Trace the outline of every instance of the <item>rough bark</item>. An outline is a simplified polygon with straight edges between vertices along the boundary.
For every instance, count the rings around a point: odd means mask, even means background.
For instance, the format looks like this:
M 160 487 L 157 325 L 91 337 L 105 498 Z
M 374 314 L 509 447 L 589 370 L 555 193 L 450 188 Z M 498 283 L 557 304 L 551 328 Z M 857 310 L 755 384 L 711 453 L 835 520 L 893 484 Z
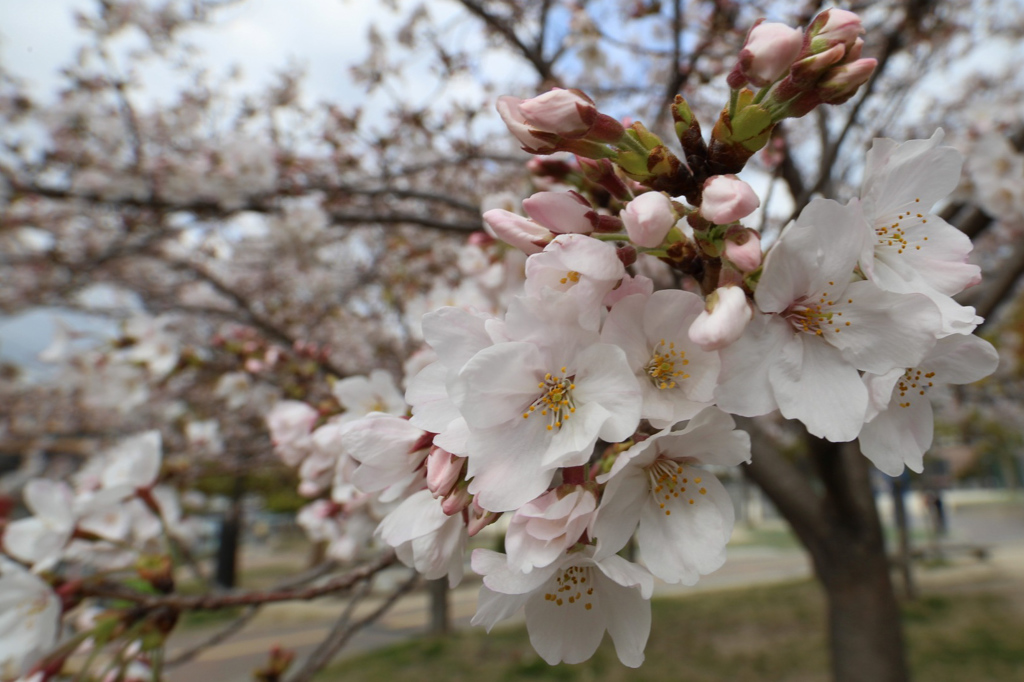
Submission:
M 808 436 L 805 472 L 780 454 L 754 427 L 754 462 L 746 468 L 747 475 L 762 488 L 790 524 L 811 555 L 817 577 L 825 592 L 828 606 L 829 638 L 833 679 L 837 682 L 907 682 L 908 678 L 898 602 L 893 588 L 880 520 L 874 503 L 867 462 L 853 445 L 834 444 Z

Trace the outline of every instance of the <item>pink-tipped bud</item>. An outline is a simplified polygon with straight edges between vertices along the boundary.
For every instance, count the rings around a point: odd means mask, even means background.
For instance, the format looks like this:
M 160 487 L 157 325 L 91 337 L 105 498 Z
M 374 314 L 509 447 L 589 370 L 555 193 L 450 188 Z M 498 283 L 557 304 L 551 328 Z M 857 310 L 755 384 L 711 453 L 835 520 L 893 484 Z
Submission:
M 473 501 L 467 509 L 467 533 L 470 538 L 474 536 L 487 526 L 495 522 L 502 515 L 499 513 L 491 512 L 481 508 L 474 497 Z
M 594 225 L 597 215 L 590 203 L 581 195 L 573 191 L 564 192 L 539 192 L 524 200 L 523 207 L 527 214 L 537 223 L 556 233 L 572 233 L 589 234 L 594 231 Z
M 523 217 L 502 209 L 492 209 L 483 214 L 485 225 L 490 228 L 492 236 L 530 255 L 541 252 L 546 244 L 550 243 L 555 237 L 554 233 L 540 225 Z
M 465 459 L 451 454 L 435 445 L 430 451 L 426 460 L 426 479 L 427 487 L 435 498 L 447 496 L 452 490 L 461 476 Z
M 452 491 L 443 499 L 441 506 L 442 510 L 446 515 L 451 516 L 461 513 L 464 510 L 472 503 L 473 497 L 468 491 L 468 484 L 463 481 L 456 485 Z
M 585 135 L 595 123 L 598 113 L 593 101 L 577 90 L 555 88 L 548 92 L 533 98 L 520 102 L 519 111 L 523 114 L 526 124 L 537 130 L 554 133 L 564 137 L 576 138 Z
M 701 215 L 707 220 L 713 223 L 723 225 L 737 221 L 749 215 L 760 205 L 760 201 L 753 189 L 745 182 L 733 175 L 718 175 L 710 178 L 704 183 L 702 201 L 700 208 Z
M 748 82 L 759 88 L 771 84 L 787 72 L 800 53 L 803 42 L 803 32 L 780 23 L 759 21 L 749 32 L 737 63 L 729 77 L 729 86 L 737 90 Z
M 877 65 L 877 60 L 870 58 L 856 60 L 851 63 L 837 66 L 827 72 L 819 86 L 822 102 L 832 104 L 842 104 L 855 94 L 859 87 L 869 80 Z
M 620 216 L 631 240 L 634 244 L 646 248 L 655 248 L 661 245 L 678 219 L 672 206 L 670 199 L 661 192 L 647 192 L 639 196 L 628 203 Z
M 857 14 L 841 9 L 831 8 L 819 14 L 809 25 L 808 32 L 810 39 L 810 49 L 812 53 L 819 53 L 839 44 L 844 45 L 844 51 L 853 47 L 859 35 L 865 32 L 861 19 Z
M 608 191 L 612 196 L 621 201 L 628 201 L 633 198 L 633 194 L 622 178 L 619 177 L 615 170 L 615 166 L 607 159 L 601 159 L 593 160 L 581 157 L 576 157 L 581 170 L 588 179 Z
M 741 272 L 752 272 L 761 264 L 762 256 L 759 233 L 751 228 L 742 228 L 740 229 L 731 229 L 725 238 L 724 253 L 726 259 Z
M 535 153 L 550 153 L 556 150 L 552 140 L 547 137 L 534 135 L 532 129 L 527 123 L 525 117 L 520 108 L 523 100 L 509 96 L 501 96 L 496 103 L 496 109 L 509 130 L 523 146 L 526 150 Z
M 822 76 L 829 69 L 842 61 L 846 53 L 844 45 L 837 45 L 819 53 L 812 54 L 794 63 L 791 68 L 791 75 L 787 80 L 791 79 L 794 86 L 799 89 L 813 86 Z M 783 88 L 782 94 L 778 95 L 780 97 L 787 94 Z
M 693 322 L 688 332 L 688 337 L 706 351 L 718 350 L 727 346 L 737 340 L 743 333 L 752 316 L 752 311 L 745 293 L 740 287 L 721 287 L 707 297 L 706 308 Z

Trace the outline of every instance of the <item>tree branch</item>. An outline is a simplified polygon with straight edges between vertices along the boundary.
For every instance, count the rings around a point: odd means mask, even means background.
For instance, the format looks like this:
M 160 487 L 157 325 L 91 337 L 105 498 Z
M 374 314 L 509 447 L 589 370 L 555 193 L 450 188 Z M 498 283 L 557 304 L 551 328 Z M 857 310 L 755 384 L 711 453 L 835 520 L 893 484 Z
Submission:
M 819 543 L 828 536 L 828 525 L 825 520 L 825 507 L 805 476 L 791 463 L 782 456 L 772 438 L 753 419 L 737 419 L 738 423 L 751 434 L 752 455 L 751 463 L 743 468 L 743 473 L 760 487 L 790 524 L 806 546 Z
M 169 608 L 178 611 L 216 610 L 238 606 L 248 606 L 288 601 L 307 601 L 327 595 L 346 591 L 367 578 L 396 563 L 397 558 L 393 550 L 389 549 L 369 563 L 317 586 L 309 587 L 287 588 L 277 590 L 240 592 L 224 594 L 182 595 L 178 594 L 164 595 L 151 595 L 108 583 L 91 586 L 86 583 L 79 594 L 84 597 L 96 597 L 123 600 L 133 603 L 136 608 L 148 611 L 163 608 Z
M 483 20 L 486 25 L 499 34 L 527 60 L 534 68 L 542 82 L 552 86 L 560 85 L 561 81 L 552 71 L 552 64 L 542 56 L 543 45 L 538 45 L 531 48 L 522 41 L 511 26 L 504 20 L 488 11 L 479 0 L 458 0 L 472 14 Z

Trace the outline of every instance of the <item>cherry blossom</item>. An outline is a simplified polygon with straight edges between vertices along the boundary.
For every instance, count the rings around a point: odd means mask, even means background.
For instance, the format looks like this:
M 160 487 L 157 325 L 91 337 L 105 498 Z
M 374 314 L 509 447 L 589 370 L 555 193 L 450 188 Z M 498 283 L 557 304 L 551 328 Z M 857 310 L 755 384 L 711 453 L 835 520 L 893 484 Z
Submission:
M 430 580 L 447 576 L 449 585 L 454 587 L 461 581 L 463 574 L 463 557 L 467 536 L 466 526 L 460 516 L 449 516 L 441 509 L 441 501 L 434 499 L 429 490 L 422 490 L 411 495 L 383 519 L 376 531 L 388 545 L 394 547 L 399 558 L 406 565 L 414 568 Z
M 594 654 L 606 630 L 611 637 L 621 662 L 630 667 L 639 667 L 644 661 L 643 650 L 650 632 L 651 618 L 649 600 L 653 590 L 653 578 L 646 570 L 615 555 L 596 558 L 593 546 L 563 554 L 560 560 L 528 573 L 520 573 L 511 569 L 505 555 L 485 549 L 473 550 L 472 569 L 485 578 L 472 624 L 485 626 L 488 631 L 497 623 L 524 608 L 530 641 L 536 651 L 549 664 L 583 662 Z
M 0 557 L 0 681 L 11 682 L 23 675 L 45 654 L 56 645 L 60 628 L 61 602 L 50 586 L 36 576 L 17 565 Z
M 598 333 L 579 326 L 579 304 L 573 296 L 548 290 L 547 300 L 518 299 L 506 318 L 506 330 L 513 340 L 485 348 L 472 357 L 459 372 L 451 388 L 452 399 L 468 426 L 468 475 L 473 477 L 469 490 L 484 508 L 494 511 L 511 510 L 543 493 L 558 467 L 582 465 L 587 461 L 598 438 L 611 442 L 627 438 L 638 425 L 640 409 L 640 388 L 622 349 L 599 341 Z
M 3 535 L 3 548 L 11 556 L 32 565 L 39 570 L 43 570 L 57 563 L 73 534 L 80 510 L 76 508 L 74 493 L 66 483 L 44 479 L 31 479 L 24 488 L 24 503 L 33 516 L 11 522 L 5 529 Z
M 937 307 L 923 294 L 896 294 L 883 291 L 867 280 L 850 281 L 863 244 L 862 215 L 857 202 L 844 206 L 828 200 L 814 200 L 768 254 L 754 298 L 764 316 L 756 315 L 744 337 L 723 352 L 723 366 L 730 366 L 719 385 L 717 400 L 722 409 L 749 417 L 778 407 L 784 416 L 801 420 L 812 434 L 837 442 L 856 439 L 867 412 L 868 396 L 857 370 L 883 374 L 896 367 L 915 366 L 934 344 L 942 323 Z
M 598 477 L 598 483 L 608 483 L 591 530 L 598 543 L 597 558 L 613 554 L 623 547 L 635 530 L 640 552 L 648 568 L 655 576 L 669 583 L 695 584 L 700 576 L 718 569 L 725 562 L 725 546 L 731 535 L 734 519 L 733 504 L 726 490 L 714 475 L 698 466 L 711 465 L 733 466 L 750 460 L 750 438 L 744 431 L 734 430 L 734 419 L 718 409 L 708 408 L 692 419 L 682 431 L 673 432 L 666 430 L 636 444 L 618 456 L 609 472 Z
M 959 184 L 962 156 L 953 147 L 941 146 L 943 134 L 940 129 L 928 140 L 913 140 L 900 144 L 888 139 L 876 139 L 868 153 L 865 178 L 861 194 L 868 237 L 859 264 L 869 279 L 886 291 L 925 294 L 938 306 L 943 316 L 944 333 L 970 333 L 980 321 L 972 308 L 959 305 L 950 297 L 980 281 L 980 267 L 966 262 L 973 245 L 967 236 L 930 211 L 932 206 L 951 192 Z
M 649 297 L 636 295 L 621 299 L 610 311 L 602 329 L 601 340 L 624 349 L 628 361 L 638 379 L 643 398 L 641 416 L 649 420 L 657 428 L 664 428 L 695 415 L 713 400 L 720 364 L 717 353 L 705 351 L 689 337 L 688 332 L 695 319 L 704 312 L 704 304 L 700 297 L 687 292 L 667 290 L 655 292 Z
M 597 508 L 597 498 L 594 491 L 581 486 L 563 485 L 520 507 L 511 518 L 506 535 L 505 546 L 511 570 L 528 573 L 536 567 L 547 566 L 576 544 L 590 523 Z
M 405 414 L 407 407 L 403 396 L 396 385 L 390 372 L 378 369 L 371 372 L 368 376 L 354 376 L 343 379 L 334 384 L 332 392 L 346 411 L 342 418 L 346 421 L 358 419 L 373 412 L 378 412 L 401 416 Z
M 932 444 L 934 421 L 929 393 L 935 388 L 945 384 L 963 384 L 975 382 L 994 372 L 999 360 L 997 351 L 989 342 L 972 335 L 953 335 L 942 338 L 915 368 L 896 368 L 882 375 L 866 374 L 864 378 L 871 400 L 867 421 L 859 437 L 861 451 L 884 473 L 894 476 L 901 474 L 905 465 L 919 474 L 923 469 L 923 456 Z

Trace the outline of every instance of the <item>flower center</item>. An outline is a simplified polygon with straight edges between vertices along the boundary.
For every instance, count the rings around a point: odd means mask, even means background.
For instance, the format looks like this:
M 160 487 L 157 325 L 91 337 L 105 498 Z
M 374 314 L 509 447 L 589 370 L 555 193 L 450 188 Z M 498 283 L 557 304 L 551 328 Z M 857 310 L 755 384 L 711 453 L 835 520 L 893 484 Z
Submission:
M 896 387 L 899 392 L 901 400 L 898 405 L 902 408 L 911 406 L 911 398 L 915 395 L 924 396 L 929 388 L 933 386 L 932 380 L 935 376 L 935 371 L 923 373 L 921 369 L 912 368 L 908 368 L 898 382 Z
M 594 590 L 593 586 L 594 582 L 591 567 L 571 566 L 563 571 L 556 579 L 554 591 L 545 594 L 545 600 L 553 602 L 558 606 L 583 604 L 585 610 L 592 610 L 591 600 Z
M 812 298 L 803 298 L 797 301 L 782 313 L 796 331 L 823 336 L 824 332 L 832 329 L 835 333 L 839 333 L 842 327 L 850 327 L 852 322 L 839 319 L 843 316 L 843 311 L 832 311 L 831 309 L 837 303 L 830 292 L 826 289 L 816 301 Z M 847 298 L 846 303 L 853 303 L 853 298 Z M 828 286 L 834 286 L 834 282 L 830 281 Z
M 684 468 L 680 463 L 660 456 L 654 463 L 647 467 L 647 471 L 649 478 L 649 490 L 667 517 L 671 515 L 671 509 L 666 507 L 672 505 L 681 495 L 686 493 L 691 482 L 689 478 L 683 476 Z M 692 486 L 699 486 L 702 481 L 702 477 L 697 477 L 692 480 Z M 695 504 L 695 498 L 691 496 L 682 496 L 691 505 Z M 707 491 L 705 487 L 701 487 L 696 491 L 701 495 L 705 495 Z
M 644 368 L 654 385 L 660 389 L 676 388 L 677 384 L 675 379 L 685 379 L 690 377 L 682 369 L 676 370 L 676 365 L 685 366 L 689 364 L 689 360 L 685 358 L 685 352 L 675 350 L 673 341 L 666 346 L 666 339 L 661 339 L 659 344 L 655 348 L 650 359 Z
M 574 284 L 579 282 L 580 277 L 580 273 L 576 271 L 568 271 L 565 277 L 561 278 L 560 281 L 561 284 L 566 284 L 570 282 Z
M 527 419 L 536 412 L 550 420 L 546 430 L 551 431 L 562 426 L 576 410 L 572 392 L 576 387 L 571 378 L 566 376 L 567 367 L 561 367 L 560 377 L 551 373 L 546 374 L 543 381 L 538 383 L 538 388 L 544 391 L 523 414 L 523 418 Z
M 908 241 L 905 230 L 918 220 L 922 223 L 927 223 L 927 219 L 920 213 L 913 214 L 910 210 L 899 214 L 891 221 L 878 221 L 875 228 L 877 240 L 875 248 L 885 247 L 895 251 L 899 255 L 912 246 L 916 250 L 921 250 L 921 244 L 913 245 Z M 923 237 L 923 241 L 928 241 L 928 237 Z M 921 199 L 915 199 L 917 203 Z

